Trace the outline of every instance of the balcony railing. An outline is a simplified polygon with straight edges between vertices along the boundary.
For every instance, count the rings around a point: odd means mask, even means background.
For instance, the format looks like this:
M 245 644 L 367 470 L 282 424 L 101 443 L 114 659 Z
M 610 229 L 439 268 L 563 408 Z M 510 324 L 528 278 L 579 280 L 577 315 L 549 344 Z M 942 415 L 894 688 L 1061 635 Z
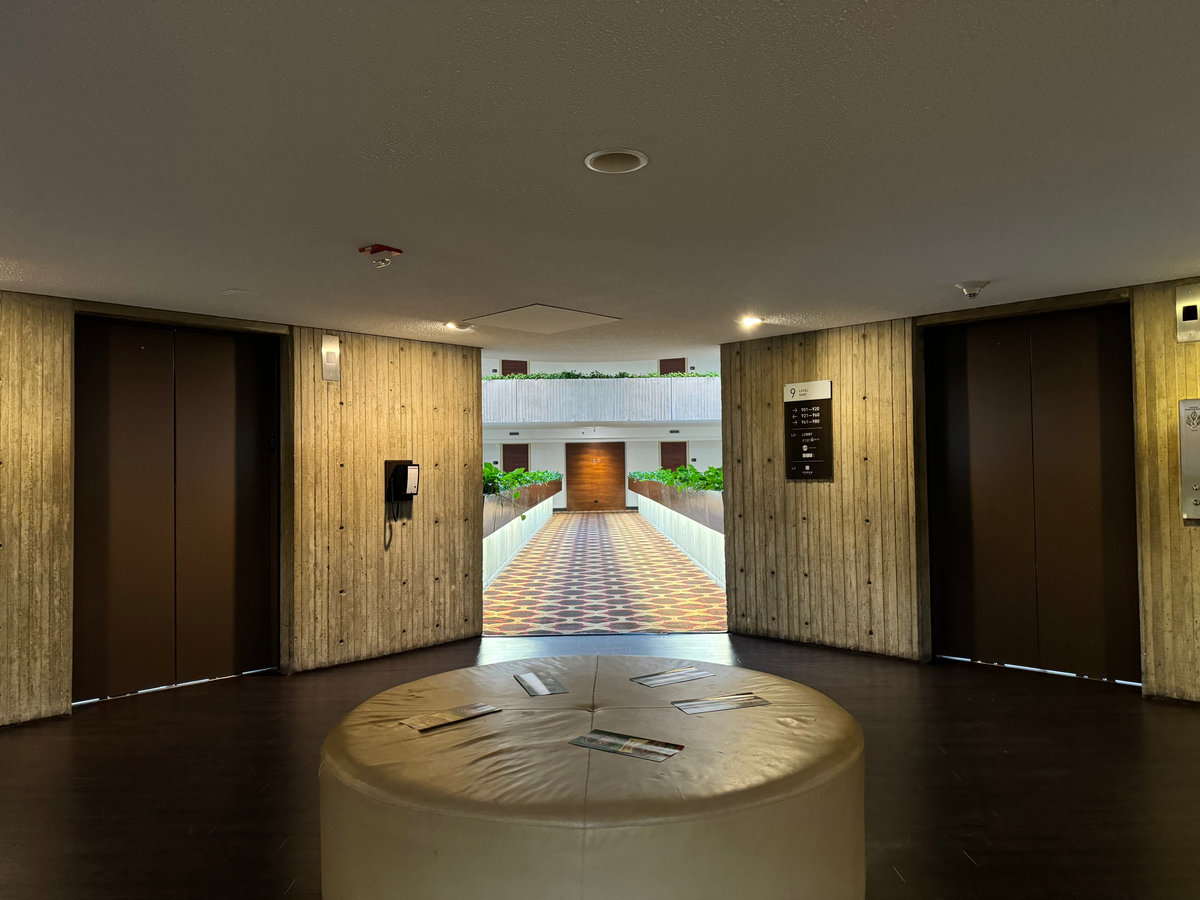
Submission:
M 718 422 L 721 418 L 720 377 L 685 377 L 681 378 L 541 379 L 494 380 L 483 382 L 483 420 L 485 425 L 556 423 L 633 423 Z

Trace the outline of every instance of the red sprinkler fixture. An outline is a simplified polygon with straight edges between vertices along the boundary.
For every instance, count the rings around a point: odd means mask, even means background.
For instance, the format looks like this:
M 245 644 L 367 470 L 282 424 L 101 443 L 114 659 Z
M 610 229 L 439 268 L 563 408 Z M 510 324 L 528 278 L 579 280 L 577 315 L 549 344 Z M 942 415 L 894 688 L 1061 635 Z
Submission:
M 391 264 L 392 258 L 400 255 L 403 251 L 399 248 L 376 243 L 359 248 L 359 252 L 368 254 L 372 256 L 371 263 L 378 268 L 382 268 Z M 377 254 L 388 254 L 381 258 L 373 258 Z

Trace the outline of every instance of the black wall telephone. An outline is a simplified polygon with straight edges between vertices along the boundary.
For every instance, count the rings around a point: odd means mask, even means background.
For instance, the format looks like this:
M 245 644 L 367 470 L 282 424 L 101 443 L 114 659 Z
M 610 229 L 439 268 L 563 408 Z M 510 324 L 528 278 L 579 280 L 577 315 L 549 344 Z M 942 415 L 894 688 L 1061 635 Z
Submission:
M 401 519 L 402 503 L 410 502 L 418 494 L 419 482 L 419 466 L 410 460 L 385 460 L 385 549 L 389 549 L 392 538 L 392 523 Z

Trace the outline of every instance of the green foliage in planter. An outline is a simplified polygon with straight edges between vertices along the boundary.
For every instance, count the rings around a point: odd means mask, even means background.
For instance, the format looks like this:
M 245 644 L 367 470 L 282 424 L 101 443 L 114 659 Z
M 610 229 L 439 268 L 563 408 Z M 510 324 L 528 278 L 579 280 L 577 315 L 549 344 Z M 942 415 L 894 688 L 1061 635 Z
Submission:
M 483 468 L 483 495 L 498 495 L 503 499 L 514 503 L 520 496 L 520 488 L 529 485 L 545 484 L 556 481 L 561 481 L 563 477 L 561 473 L 547 470 L 530 472 L 521 467 L 507 474 L 493 464 L 485 462 Z M 526 514 L 521 514 L 521 521 L 527 520 Z
M 703 472 L 688 463 L 675 470 L 661 469 L 628 473 L 631 480 L 638 481 L 652 481 L 698 491 L 723 491 L 723 471 L 721 467 L 710 467 Z
M 551 380 L 649 378 L 721 377 L 719 372 L 695 372 L 660 374 L 655 373 L 645 374 L 633 374 L 626 372 L 611 374 L 602 373 L 594 370 L 590 373 L 583 373 L 573 370 L 554 373 L 516 374 L 508 375 L 488 375 L 483 377 L 483 381 L 508 380 Z
M 483 466 L 483 494 L 501 494 L 512 499 L 517 499 L 520 495 L 519 488 L 528 485 L 545 484 L 563 479 L 562 473 L 550 471 L 527 471 L 523 468 L 517 468 L 512 472 L 506 473 L 493 464 L 485 462 Z

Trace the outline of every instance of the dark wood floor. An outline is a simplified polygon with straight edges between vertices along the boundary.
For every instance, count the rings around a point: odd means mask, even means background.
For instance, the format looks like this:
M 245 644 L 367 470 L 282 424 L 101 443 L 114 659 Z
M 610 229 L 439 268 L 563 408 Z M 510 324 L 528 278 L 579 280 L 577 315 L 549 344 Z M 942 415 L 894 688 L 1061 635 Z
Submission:
M 1200 898 L 1200 707 L 1142 699 L 1134 688 L 968 664 L 919 665 L 791 644 L 721 635 L 641 635 L 605 637 L 486 638 L 293 677 L 250 676 L 79 707 L 71 718 L 0 728 L 0 898 L 224 898 L 319 897 L 319 849 L 316 768 L 320 741 L 342 714 L 374 693 L 402 682 L 456 667 L 525 656 L 600 652 L 672 655 L 739 664 L 801 681 L 828 694 L 860 719 L 866 733 L 868 898 L 890 898 L 1139 898 Z

